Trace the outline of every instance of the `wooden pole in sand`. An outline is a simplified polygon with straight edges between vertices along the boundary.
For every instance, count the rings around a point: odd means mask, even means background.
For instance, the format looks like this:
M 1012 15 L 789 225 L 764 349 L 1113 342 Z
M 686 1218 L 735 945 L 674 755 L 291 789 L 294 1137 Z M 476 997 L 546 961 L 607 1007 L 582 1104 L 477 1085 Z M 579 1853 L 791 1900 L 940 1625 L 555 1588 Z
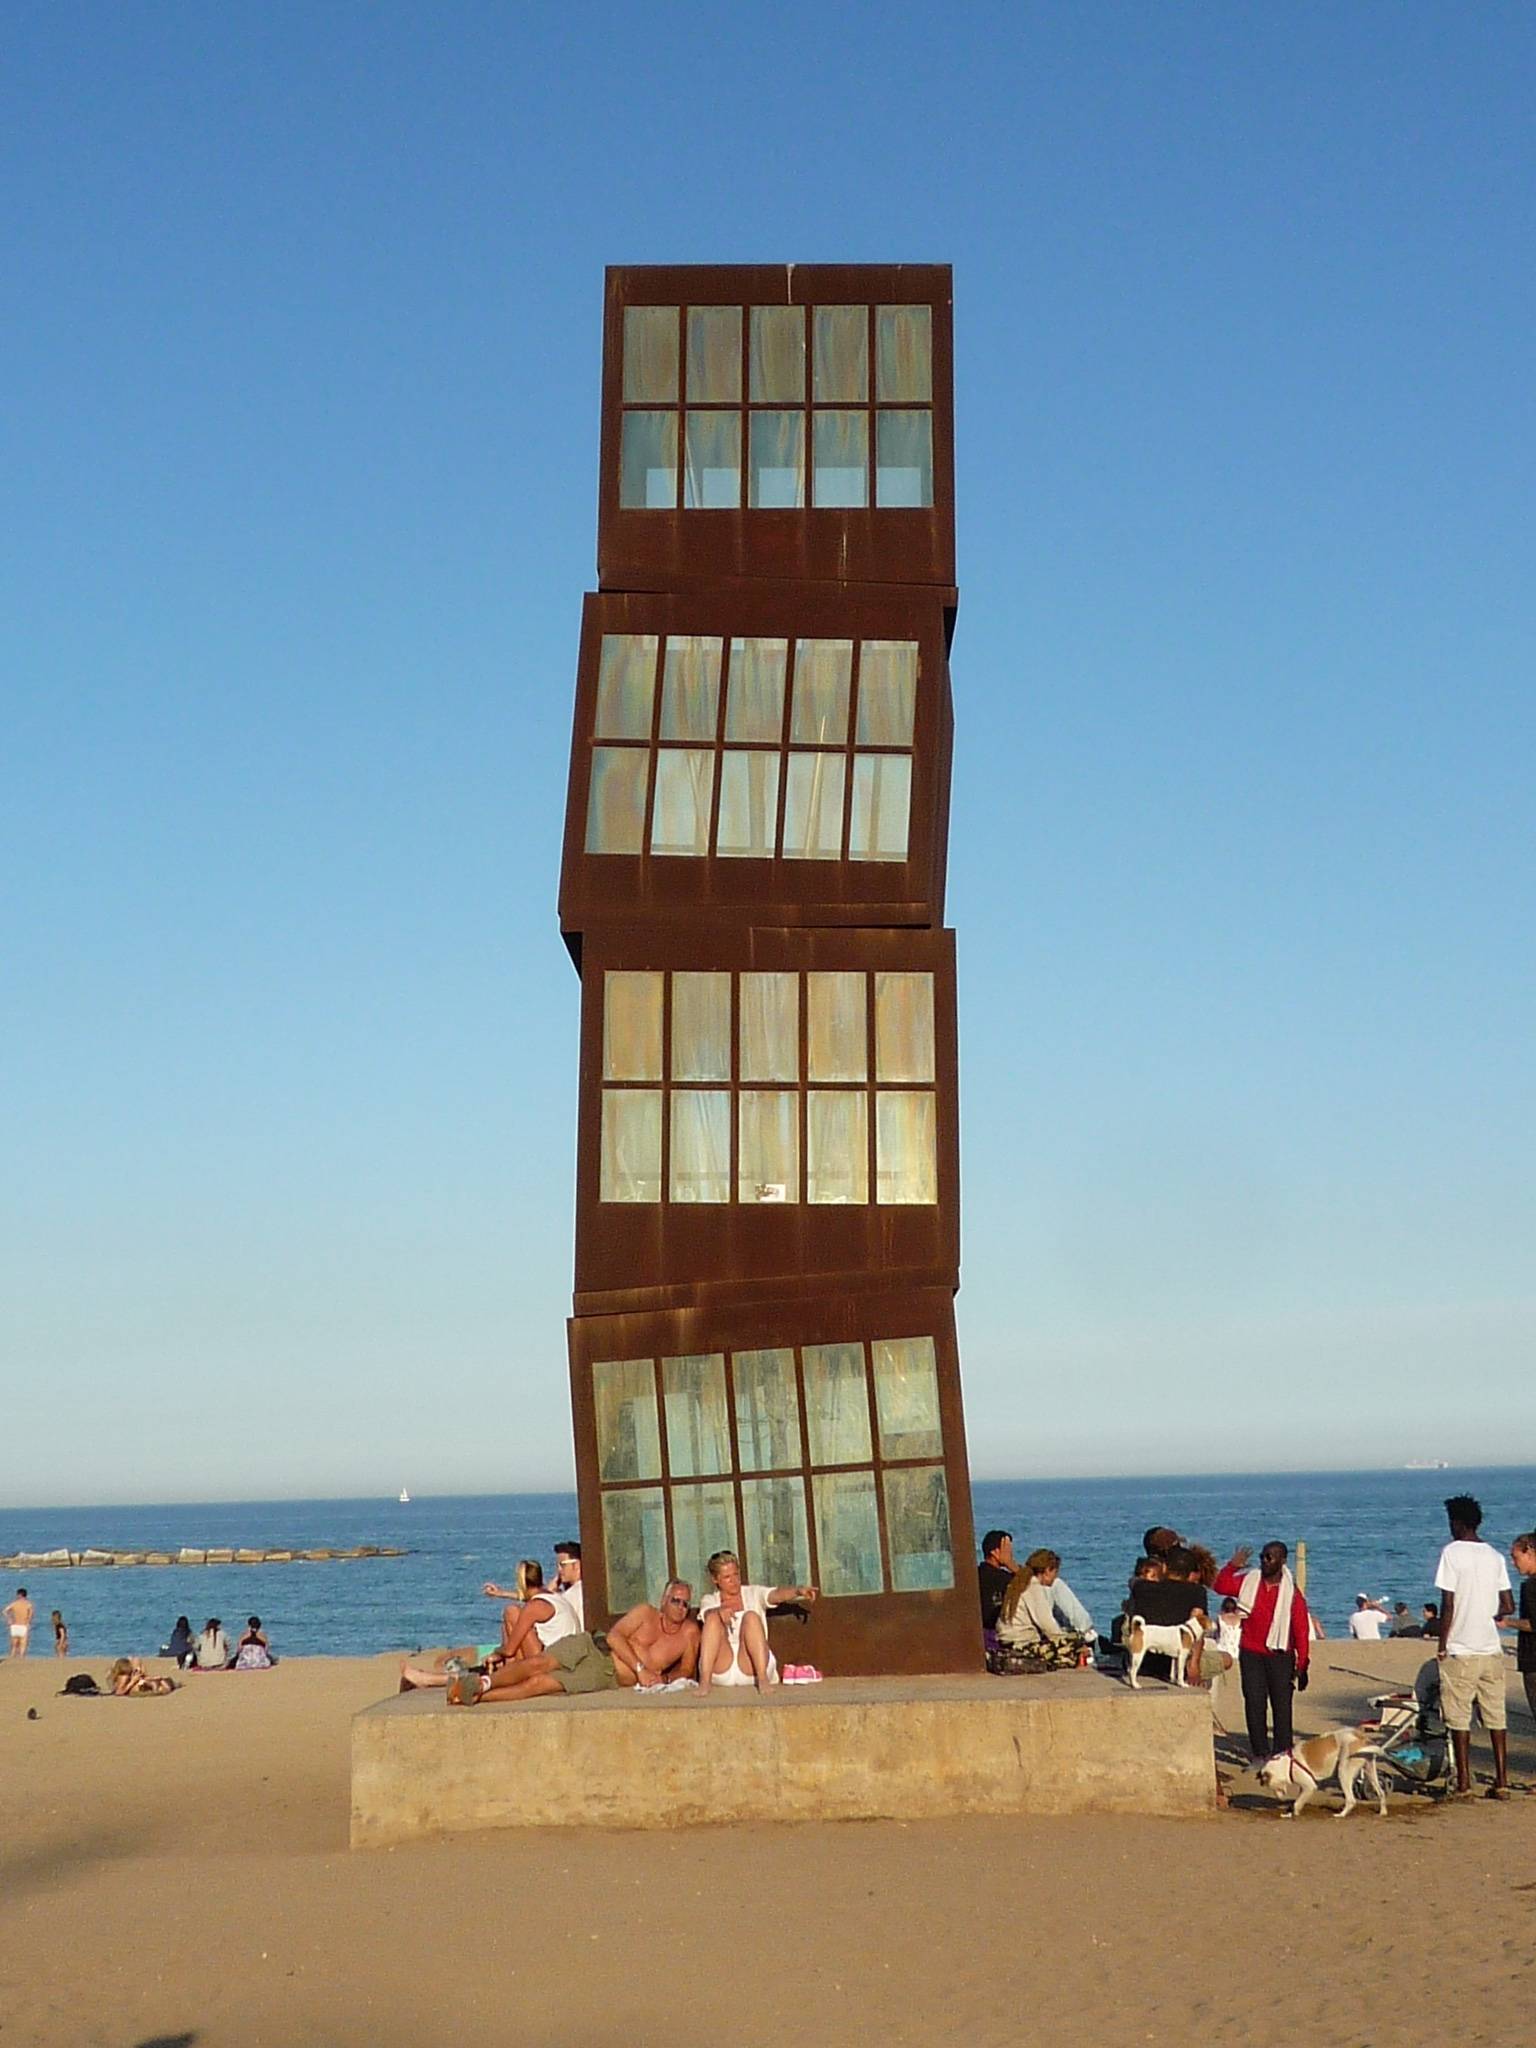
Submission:
M 1307 1542 L 1303 1539 L 1297 1542 L 1295 1549 L 1296 1561 L 1294 1579 L 1298 1590 L 1305 1596 L 1307 1585 Z

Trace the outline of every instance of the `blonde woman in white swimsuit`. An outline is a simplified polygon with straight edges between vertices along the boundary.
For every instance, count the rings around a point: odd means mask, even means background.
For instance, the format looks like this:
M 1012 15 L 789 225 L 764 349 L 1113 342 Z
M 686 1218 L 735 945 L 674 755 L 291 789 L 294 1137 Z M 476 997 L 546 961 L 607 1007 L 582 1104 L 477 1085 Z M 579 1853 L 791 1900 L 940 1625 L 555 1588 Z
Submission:
M 710 1557 L 707 1569 L 716 1589 L 700 1600 L 699 1613 L 704 1632 L 699 1657 L 699 1692 L 706 1695 L 713 1686 L 755 1686 L 760 1693 L 778 1682 L 778 1668 L 767 1641 L 767 1608 L 791 1602 L 813 1603 L 819 1595 L 815 1586 L 769 1587 L 743 1584 L 740 1563 L 735 1554 L 725 1550 Z

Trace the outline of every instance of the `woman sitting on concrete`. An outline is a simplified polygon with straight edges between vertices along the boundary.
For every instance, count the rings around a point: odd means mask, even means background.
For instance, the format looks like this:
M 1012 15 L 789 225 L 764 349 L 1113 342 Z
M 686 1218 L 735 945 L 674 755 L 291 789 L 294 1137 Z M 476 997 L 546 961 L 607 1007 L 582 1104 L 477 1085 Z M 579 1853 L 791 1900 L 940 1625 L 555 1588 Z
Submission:
M 1004 1596 L 997 1627 L 998 1640 L 1003 1649 L 1019 1652 L 1035 1669 L 1075 1668 L 1089 1650 L 1088 1639 L 1080 1631 L 1064 1628 L 1057 1618 L 1051 1593 L 1061 1569 L 1059 1554 L 1043 1548 L 1033 1551 L 1018 1570 Z

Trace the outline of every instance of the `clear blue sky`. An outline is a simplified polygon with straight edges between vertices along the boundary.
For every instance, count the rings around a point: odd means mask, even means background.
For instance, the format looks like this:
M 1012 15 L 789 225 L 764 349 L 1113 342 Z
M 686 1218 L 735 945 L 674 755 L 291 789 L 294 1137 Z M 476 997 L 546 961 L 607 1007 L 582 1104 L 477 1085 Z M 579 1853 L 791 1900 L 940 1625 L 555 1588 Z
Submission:
M 563 1320 L 569 1304 L 577 986 L 556 932 L 555 896 L 580 599 L 594 575 L 601 272 L 609 261 L 952 260 L 956 274 L 961 604 L 950 913 L 961 941 L 965 1231 L 961 1331 L 975 1469 L 988 1475 L 1536 1458 L 1532 845 L 1536 15 L 1523 6 L 159 6 L 13 10 L 0 64 L 0 694 L 0 1496 L 17 1503 L 564 1485 L 570 1472 Z

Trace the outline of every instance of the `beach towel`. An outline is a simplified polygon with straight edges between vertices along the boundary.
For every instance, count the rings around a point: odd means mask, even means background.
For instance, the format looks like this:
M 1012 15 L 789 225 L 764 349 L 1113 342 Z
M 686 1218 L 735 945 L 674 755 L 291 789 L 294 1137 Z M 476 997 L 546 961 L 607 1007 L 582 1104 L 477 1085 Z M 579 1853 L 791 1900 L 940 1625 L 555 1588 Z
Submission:
M 1275 1605 L 1266 1639 L 1267 1650 L 1282 1654 L 1291 1648 L 1291 1624 L 1292 1604 L 1296 1589 L 1291 1570 L 1287 1567 L 1282 1570 L 1276 1593 Z M 1245 1572 L 1237 1597 L 1240 1611 L 1244 1617 L 1253 1613 L 1263 1575 L 1257 1567 Z

